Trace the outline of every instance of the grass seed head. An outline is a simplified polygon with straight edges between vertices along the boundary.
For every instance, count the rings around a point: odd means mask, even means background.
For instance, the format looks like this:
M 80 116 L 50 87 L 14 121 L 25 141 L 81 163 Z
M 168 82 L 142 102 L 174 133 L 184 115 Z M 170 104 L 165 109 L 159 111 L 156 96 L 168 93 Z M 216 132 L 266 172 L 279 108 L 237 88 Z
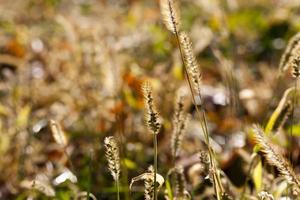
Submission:
M 177 0 L 160 0 L 160 7 L 163 19 L 164 22 L 168 30 L 175 34 L 175 33 L 179 32 L 181 24 L 180 21 L 180 16 L 178 7 L 176 2 L 175 1 Z
M 191 78 L 194 88 L 194 89 L 198 94 L 200 92 L 201 76 L 200 69 L 199 71 L 199 66 L 195 57 L 192 46 L 192 43 L 189 37 L 185 32 L 181 32 L 180 35 L 180 42 L 183 50 L 184 56 L 184 60 L 186 64 L 187 71 Z
M 158 134 L 161 126 L 159 115 L 154 105 L 152 91 L 152 89 L 149 83 L 147 82 L 142 86 L 145 102 L 145 104 L 147 112 L 145 116 L 148 128 L 151 132 L 153 134 Z
M 300 181 L 296 175 L 289 162 L 280 154 L 271 145 L 267 140 L 264 135 L 264 134 L 263 130 L 258 126 L 256 124 L 253 128 L 255 135 L 254 135 L 256 143 L 260 146 L 261 150 L 264 154 L 268 163 L 276 167 L 282 176 L 286 179 L 288 183 L 297 187 L 297 190 L 300 189 Z
M 108 168 L 115 181 L 119 180 L 120 170 L 120 161 L 118 144 L 113 136 L 109 136 L 111 137 L 107 137 L 104 139 L 105 153 L 108 163 Z
M 300 32 L 299 32 L 290 39 L 286 48 L 282 56 L 281 57 L 279 67 L 281 73 L 285 71 L 289 68 L 289 63 L 290 65 L 291 60 L 299 50 L 300 46 Z
M 295 56 L 293 59 L 291 64 L 292 68 L 292 74 L 294 78 L 298 78 L 300 75 L 300 56 Z
M 178 154 L 181 148 L 182 142 L 185 132 L 187 124 L 188 118 L 185 112 L 184 111 L 184 106 L 183 102 L 184 98 L 179 93 L 175 106 L 175 110 L 173 118 L 173 132 L 171 140 L 171 148 L 173 157 L 175 158 Z

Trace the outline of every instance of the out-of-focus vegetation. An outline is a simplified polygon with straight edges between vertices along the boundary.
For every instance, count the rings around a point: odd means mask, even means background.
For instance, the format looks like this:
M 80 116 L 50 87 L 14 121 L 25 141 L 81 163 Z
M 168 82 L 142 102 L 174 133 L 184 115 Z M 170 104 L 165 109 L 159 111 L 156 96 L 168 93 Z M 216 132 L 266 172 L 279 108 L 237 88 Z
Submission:
M 0 192 L 0 199 L 84 199 L 88 193 L 99 199 L 118 199 L 114 181 L 110 174 L 105 157 L 104 137 L 115 136 L 119 145 L 121 168 L 119 186 L 121 199 L 143 199 L 144 185 L 135 183 L 129 192 L 129 185 L 132 178 L 144 173 L 153 162 L 152 136 L 147 129 L 145 122 L 144 99 L 141 87 L 146 81 L 152 84 L 157 111 L 161 117 L 162 126 L 158 135 L 158 172 L 166 181 L 168 172 L 176 165 L 181 165 L 188 192 L 192 199 L 216 199 L 208 171 L 199 158 L 199 151 L 206 151 L 203 134 L 185 77 L 176 38 L 173 34 L 168 32 L 163 24 L 158 0 L 0 0 Z M 296 83 L 289 70 L 279 76 L 279 61 L 288 41 L 300 28 L 300 2 L 296 0 L 254 0 L 250 1 L 234 0 L 179 0 L 183 29 L 189 33 L 202 74 L 201 89 L 212 145 L 221 174 L 224 188 L 232 199 L 262 199 L 270 194 L 279 199 L 289 195 L 293 198 L 284 178 L 278 175 L 278 169 L 268 164 L 253 140 L 252 124 L 259 124 L 265 128 L 265 133 L 283 156 L 290 160 L 296 174 L 300 169 L 300 140 L 299 107 L 294 89 L 282 101 L 285 91 Z M 172 123 L 177 93 L 185 95 L 184 106 L 189 119 L 181 150 L 176 159 L 172 161 L 171 138 L 174 127 Z M 53 136 L 50 120 L 56 124 L 58 131 L 64 132 L 65 138 L 59 143 Z M 170 182 L 160 188 L 159 199 L 163 199 L 165 190 L 170 195 Z M 281 100 L 283 107 L 277 107 Z

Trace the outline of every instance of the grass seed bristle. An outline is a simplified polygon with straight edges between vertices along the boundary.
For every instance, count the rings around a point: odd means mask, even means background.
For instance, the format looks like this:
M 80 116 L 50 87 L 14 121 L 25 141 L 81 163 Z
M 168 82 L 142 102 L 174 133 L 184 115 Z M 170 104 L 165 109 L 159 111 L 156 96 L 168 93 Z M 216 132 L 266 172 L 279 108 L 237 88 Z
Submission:
M 258 126 L 256 124 L 253 128 L 255 135 L 254 134 L 256 142 L 259 146 L 260 146 L 261 150 L 264 154 L 268 163 L 271 165 L 275 166 L 283 177 L 287 180 L 289 184 L 295 185 L 299 190 L 300 188 L 300 181 L 292 168 L 290 163 L 280 154 L 275 150 L 267 140 L 264 135 L 264 134 L 263 130 Z
M 176 0 L 161 0 L 160 3 L 160 7 L 164 22 L 168 30 L 175 34 L 175 33 L 179 32 L 181 24 L 180 21 L 180 16 L 177 4 L 175 1 Z

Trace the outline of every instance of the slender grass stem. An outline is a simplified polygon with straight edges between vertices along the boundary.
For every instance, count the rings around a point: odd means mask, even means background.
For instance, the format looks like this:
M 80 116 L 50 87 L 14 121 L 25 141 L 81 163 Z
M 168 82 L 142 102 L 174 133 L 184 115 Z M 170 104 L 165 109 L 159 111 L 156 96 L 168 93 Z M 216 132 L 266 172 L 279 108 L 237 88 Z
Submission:
M 184 67 L 184 71 L 187 78 L 188 84 L 191 92 L 193 104 L 194 104 L 196 111 L 196 112 L 201 119 L 202 117 L 203 122 L 199 121 L 205 138 L 205 142 L 207 146 L 208 151 L 210 160 L 210 165 L 213 170 L 213 175 L 214 189 L 217 196 L 217 199 L 220 200 L 221 198 L 220 194 L 223 193 L 223 190 L 219 175 L 218 174 L 217 169 L 214 162 L 214 154 L 212 149 L 211 149 L 208 131 L 206 118 L 205 111 L 201 105 L 201 113 L 196 103 L 195 96 L 191 82 L 184 59 L 182 48 L 180 43 L 178 31 L 175 28 L 175 34 L 179 49 L 182 62 Z M 200 87 L 198 92 L 200 96 L 200 100 L 202 104 L 202 99 L 200 91 Z
M 154 200 L 157 200 L 157 194 L 156 181 L 157 165 L 157 134 L 153 134 L 153 138 L 154 152 Z
M 290 144 L 289 151 L 289 158 L 292 165 L 293 165 L 292 157 L 293 143 L 293 131 L 294 119 L 295 121 L 294 117 L 294 113 L 297 102 L 296 103 L 297 99 L 297 82 L 298 78 L 296 78 L 294 82 L 294 89 L 295 91 L 293 95 L 292 105 L 291 122 L 291 127 L 289 135 L 289 146 Z
M 292 151 L 293 153 L 293 134 L 294 118 L 294 113 L 297 101 L 296 97 L 297 95 L 297 83 L 298 77 L 296 77 L 294 83 L 294 89 L 295 91 L 293 95 L 292 104 L 291 122 L 291 128 L 289 134 L 288 141 L 289 139 L 289 148 L 288 146 L 289 153 L 289 157 L 288 155 L 291 164 L 293 167 Z M 288 195 L 292 193 L 291 189 L 288 189 L 287 187 L 287 195 Z
M 92 183 L 91 185 L 92 179 L 92 149 L 90 152 L 89 161 L 88 166 L 89 164 L 88 169 L 89 169 L 88 178 L 88 187 L 87 196 L 87 200 L 89 200 L 91 189 L 91 187 Z
M 120 200 L 120 190 L 119 183 L 119 179 L 116 180 L 117 196 L 117 200 Z
M 65 155 L 67 159 L 67 161 L 69 165 L 72 172 L 73 173 L 76 175 L 75 171 L 73 170 L 75 170 L 70 157 L 66 149 L 66 147 L 63 147 L 63 152 Z

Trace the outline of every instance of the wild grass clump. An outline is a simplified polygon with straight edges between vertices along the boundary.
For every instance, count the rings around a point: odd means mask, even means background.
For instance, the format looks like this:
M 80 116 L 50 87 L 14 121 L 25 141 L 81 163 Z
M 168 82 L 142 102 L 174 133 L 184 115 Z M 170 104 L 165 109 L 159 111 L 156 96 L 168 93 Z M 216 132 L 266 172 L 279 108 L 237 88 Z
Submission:
M 206 0 L 148 0 L 70 1 L 48 0 L 41 1 L 25 0 L 0 2 L 0 199 L 81 199 L 134 200 L 138 199 L 155 200 L 234 200 L 300 200 L 300 149 L 299 87 L 298 82 L 300 74 L 300 36 L 298 23 L 300 15 L 297 1 L 287 0 L 268 1 Z

